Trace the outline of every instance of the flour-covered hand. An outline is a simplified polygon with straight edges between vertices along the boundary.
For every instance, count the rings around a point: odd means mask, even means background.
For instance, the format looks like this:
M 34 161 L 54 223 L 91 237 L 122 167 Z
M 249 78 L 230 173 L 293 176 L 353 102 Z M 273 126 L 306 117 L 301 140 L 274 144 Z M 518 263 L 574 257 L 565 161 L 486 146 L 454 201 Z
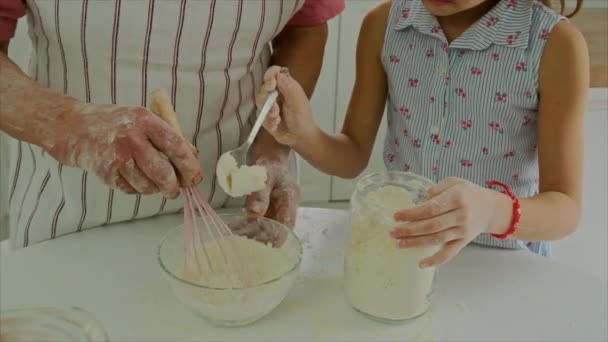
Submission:
M 267 178 L 266 187 L 262 190 L 248 196 L 246 206 L 249 217 L 265 217 L 273 219 L 290 227 L 294 227 L 300 198 L 300 189 L 294 177 L 289 174 L 286 161 L 273 159 L 259 158 L 255 164 L 266 166 Z
M 58 134 L 47 149 L 50 155 L 68 166 L 80 167 L 100 177 L 107 185 L 118 188 L 127 193 L 151 194 L 161 192 L 166 196 L 173 198 L 179 195 L 179 187 L 197 184 L 203 179 L 199 163 L 188 142 L 161 119 L 144 108 L 86 104 L 80 105 L 61 123 L 61 127 L 54 128 Z
M 391 232 L 391 236 L 399 240 L 399 247 L 406 248 L 434 245 L 442 245 L 441 250 L 434 255 L 420 261 L 420 267 L 430 267 L 446 263 L 464 247 L 481 233 L 493 232 L 502 227 L 506 230 L 505 222 L 509 222 L 512 211 L 512 206 L 510 198 L 496 191 L 488 189 L 458 178 L 448 178 L 428 190 L 429 200 L 421 205 L 395 213 L 395 221 L 407 222 L 397 227 Z
M 279 92 L 279 104 L 275 104 L 264 122 L 263 127 L 281 144 L 292 147 L 297 143 L 305 140 L 310 133 L 316 131 L 316 126 L 308 97 L 298 82 L 291 77 L 284 69 L 277 66 L 272 66 L 266 72 L 264 78 L 264 82 L 256 97 L 256 102 L 259 108 L 262 106 L 268 94 L 275 90 Z

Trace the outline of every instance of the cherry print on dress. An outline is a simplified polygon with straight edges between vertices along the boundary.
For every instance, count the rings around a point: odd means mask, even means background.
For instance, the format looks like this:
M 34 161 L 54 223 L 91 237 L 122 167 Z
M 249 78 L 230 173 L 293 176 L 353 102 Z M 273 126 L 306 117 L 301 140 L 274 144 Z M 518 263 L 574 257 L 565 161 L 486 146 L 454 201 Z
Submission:
M 539 38 L 543 40 L 547 40 L 550 34 L 550 31 L 548 29 L 544 29 L 540 31 Z
M 409 16 L 411 10 L 410 8 L 406 8 L 406 9 L 402 11 L 401 17 L 405 19 L 407 19 Z
M 531 117 L 527 115 L 525 115 L 523 119 L 522 126 L 527 127 L 531 125 L 533 123 L 534 119 Z
M 444 52 L 447 52 L 449 49 L 449 45 L 447 43 L 443 43 L 442 42 L 441 47 Z
M 486 20 L 485 25 L 486 27 L 490 27 L 495 26 L 498 21 L 498 18 L 494 16 L 491 16 Z
M 464 50 L 459 50 L 457 54 L 458 57 L 463 57 L 465 55 L 466 51 Z
M 509 9 L 516 9 L 518 5 L 518 0 L 510 0 L 508 3 L 506 8 Z
M 487 147 L 483 147 L 482 150 L 482 154 L 487 155 L 488 155 L 489 152 L 489 148 Z
M 489 123 L 489 127 L 493 130 L 501 134 L 505 133 L 504 132 L 503 128 L 502 128 L 501 124 L 495 121 L 493 121 Z
M 445 148 L 449 148 L 452 144 L 452 141 L 451 140 L 447 140 L 446 142 L 445 140 L 444 146 Z
M 460 165 L 463 167 L 469 168 L 473 165 L 471 161 L 466 159 L 462 159 L 460 162 Z
M 426 52 L 426 56 L 427 58 L 431 58 L 434 57 L 434 50 L 432 49 L 428 49 Z
M 400 58 L 399 57 L 395 55 L 391 55 L 389 58 L 389 62 L 393 64 L 398 63 L 400 62 Z
M 431 29 L 431 33 L 434 34 L 438 34 L 442 32 L 442 28 L 439 26 L 435 26 Z
M 408 81 L 408 86 L 411 87 L 415 88 L 418 87 L 419 83 L 419 80 L 417 79 L 410 78 Z
M 430 102 L 433 103 L 436 101 L 436 98 L 433 96 L 430 97 Z
M 527 72 L 527 63 L 525 62 L 518 62 L 516 65 L 516 71 L 522 71 Z
M 436 144 L 440 144 L 441 142 L 438 134 L 431 134 L 431 141 Z
M 393 162 L 395 161 L 396 157 L 394 154 L 388 154 L 387 156 L 387 160 L 392 163 Z
M 524 91 L 523 95 L 528 98 L 531 98 L 533 95 L 532 91 L 528 90 Z
M 412 115 L 412 114 L 409 108 L 404 106 L 402 106 L 399 110 L 400 114 L 406 118 L 406 119 L 410 119 Z
M 515 156 L 515 151 L 512 151 L 505 153 L 503 156 L 504 159 L 511 158 Z
M 520 36 L 520 32 L 517 32 L 517 33 L 510 35 L 507 37 L 506 41 L 508 45 L 511 45 L 518 41 Z
M 498 53 L 492 53 L 492 55 L 491 56 L 494 61 L 499 61 L 500 59 L 500 54 Z
M 467 95 L 465 90 L 463 89 L 465 88 L 457 88 L 456 91 L 457 95 L 462 98 L 466 98 Z
M 410 165 L 406 163 L 404 166 L 404 171 L 406 172 L 410 171 L 411 167 Z
M 472 120 L 468 119 L 470 120 L 461 120 L 461 127 L 465 130 L 472 128 L 473 125 Z
M 412 145 L 417 148 L 420 148 L 421 146 L 421 139 L 416 139 L 412 141 Z
M 472 67 L 470 71 L 472 75 L 477 76 L 481 75 L 482 74 L 482 70 L 480 68 L 476 67 Z
M 496 101 L 499 102 L 505 102 L 507 98 L 507 94 L 506 93 L 496 92 L 495 97 Z

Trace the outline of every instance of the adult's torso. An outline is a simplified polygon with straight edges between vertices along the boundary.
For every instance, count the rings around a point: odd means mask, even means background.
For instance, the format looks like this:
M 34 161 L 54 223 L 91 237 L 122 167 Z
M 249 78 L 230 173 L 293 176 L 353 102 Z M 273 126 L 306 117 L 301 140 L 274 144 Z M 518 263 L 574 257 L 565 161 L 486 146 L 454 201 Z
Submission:
M 44 85 L 86 102 L 146 106 L 148 92 L 161 87 L 168 89 L 185 133 L 201 151 L 200 159 L 205 175 L 201 188 L 215 207 L 229 204 L 228 196 L 217 186 L 214 174 L 216 161 L 221 152 L 238 146 L 249 132 L 254 111 L 254 94 L 271 57 L 269 42 L 303 4 L 301 0 L 27 0 L 28 16 L 33 47 L 30 75 Z M 13 142 L 11 152 L 10 214 L 11 234 L 17 246 L 21 246 L 99 225 L 178 211 L 182 202 L 157 196 L 127 195 L 110 189 L 93 175 L 81 170 L 65 167 L 36 147 L 22 142 Z

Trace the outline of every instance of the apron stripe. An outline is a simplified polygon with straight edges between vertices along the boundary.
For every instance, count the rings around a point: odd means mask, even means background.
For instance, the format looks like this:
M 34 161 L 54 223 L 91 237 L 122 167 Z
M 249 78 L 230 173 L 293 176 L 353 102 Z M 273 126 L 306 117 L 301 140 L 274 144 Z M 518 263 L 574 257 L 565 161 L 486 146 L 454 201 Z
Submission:
M 177 111 L 177 103 L 176 99 L 177 85 L 178 80 L 177 77 L 177 71 L 179 63 L 179 53 L 180 45 L 183 29 L 185 14 L 186 0 L 181 0 L 179 15 L 178 24 L 174 45 L 174 51 L 172 73 L 171 101 L 173 105 L 175 111 Z M 167 198 L 163 196 L 160 208 L 158 214 L 160 214 L 164 212 L 167 201 Z
M 18 213 L 17 222 L 17 226 L 19 227 L 25 201 L 26 198 L 32 183 L 34 176 L 37 170 L 37 165 L 36 160 L 33 149 L 31 144 L 27 144 L 30 151 L 30 154 L 32 158 L 32 164 L 33 166 L 31 174 L 24 193 L 23 192 L 23 196 L 21 199 L 20 207 Z M 28 246 L 27 245 L 24 240 L 24 247 Z
M 22 151 L 22 142 L 18 140 L 18 149 L 17 158 L 14 175 L 9 197 L 9 207 L 10 207 L 13 200 L 13 198 L 20 174 L 21 166 L 23 152 Z
M 219 118 L 216 125 L 217 149 L 217 159 L 218 161 L 222 151 L 222 138 L 221 125 L 227 105 L 230 88 L 230 84 L 231 80 L 229 70 L 232 64 L 234 46 L 239 32 L 242 14 L 242 8 L 244 0 L 240 0 L 238 6 L 237 19 L 228 50 L 228 54 L 226 66 L 224 73 L 225 79 L 225 91 Z M 212 203 L 216 188 L 217 176 L 214 171 L 213 182 L 212 180 L 211 189 L 208 202 Z
M 252 95 L 255 100 L 256 97 L 256 92 L 255 71 L 250 69 L 255 57 L 255 49 L 254 53 L 248 65 L 248 70 L 250 70 L 250 77 L 252 85 Z M 284 11 L 284 0 L 280 0 L 280 13 L 272 36 L 274 40 L 274 38 L 278 35 L 281 23 L 283 19 Z M 249 125 L 253 128 L 257 114 L 249 116 L 248 121 Z M 298 3 L 296 1 L 296 6 L 294 10 L 297 10 Z M 266 71 L 262 70 L 262 74 Z M 257 113 L 257 108 L 255 112 Z
M 199 70 L 199 84 L 200 86 L 197 118 L 196 122 L 196 126 L 192 142 L 195 147 L 198 147 L 198 138 L 200 131 L 202 122 L 202 118 L 204 110 L 205 90 L 205 81 L 204 72 L 206 67 L 207 59 L 207 50 L 209 43 L 210 38 L 212 31 L 214 20 L 214 15 L 216 3 L 217 0 L 212 0 L 210 4 L 209 16 L 202 50 L 201 55 L 201 64 Z
M 27 7 L 29 12 L 31 15 L 31 20 L 30 20 L 32 32 L 36 32 L 37 27 L 37 23 L 42 23 L 40 18 L 39 13 L 35 13 L 34 8 L 35 4 L 33 4 L 32 7 Z M 39 55 L 39 43 L 38 34 L 33 34 L 33 50 L 36 56 Z M 39 67 L 38 63 L 35 63 L 36 70 L 34 74 L 35 81 L 39 81 Z M 43 31 L 41 28 L 41 33 Z M 42 24 L 40 27 L 42 28 Z M 48 44 L 48 37 L 47 42 Z
M 29 243 L 29 233 L 31 224 L 35 214 L 37 211 L 40 201 L 40 199 L 47 185 L 51 175 L 50 169 L 49 171 L 47 171 L 46 175 L 42 183 L 39 191 L 37 197 L 34 207 L 29 217 L 27 224 L 25 228 L 24 245 L 26 248 Z
M 59 16 L 60 4 L 60 0 L 55 0 L 55 24 L 57 39 L 61 55 L 63 68 L 63 90 L 64 94 L 67 94 L 68 87 L 67 82 L 67 66 L 65 52 L 62 42 L 60 28 Z M 47 73 L 51 72 L 50 71 L 50 67 L 48 67 L 48 58 L 47 60 Z
M 65 205 L 65 195 L 63 189 L 62 171 L 64 166 L 61 162 L 58 165 L 58 170 L 59 180 L 62 186 L 62 199 L 57 209 L 53 218 L 51 232 L 51 237 L 53 240 L 56 236 L 58 219 Z
M 142 87 L 141 102 L 141 106 L 145 107 L 147 102 L 147 76 L 148 62 L 150 46 L 152 27 L 154 14 L 154 10 L 155 0 L 150 0 L 148 10 L 147 24 L 143 57 L 142 70 Z M 132 219 L 137 218 L 139 212 L 142 194 L 137 194 L 133 212 Z
M 64 93 L 67 93 L 68 84 L 67 73 L 67 65 L 64 47 L 62 43 L 60 28 L 59 23 L 59 1 L 55 1 L 55 27 L 61 58 L 63 69 L 63 85 Z M 51 226 L 51 237 L 54 238 L 57 229 L 57 225 L 58 219 L 64 207 L 65 203 L 65 195 L 62 188 L 62 199 L 55 213 Z M 58 169 L 58 175 L 61 183 L 62 181 L 62 176 L 63 164 L 59 162 Z M 50 57 L 48 54 L 48 43 L 47 45 L 47 76 L 50 71 L 50 67 L 48 67 L 50 61 Z M 50 78 L 47 86 L 50 87 Z M 41 29 L 43 29 L 42 20 L 41 23 Z
M 111 76 L 110 74 L 111 82 L 111 87 L 110 91 L 111 95 L 111 100 L 112 104 L 116 104 L 116 61 L 118 41 L 118 37 L 120 21 L 120 16 L 121 4 L 122 0 L 116 0 L 115 5 L 114 11 L 113 28 L 112 36 L 111 59 Z M 105 225 L 111 223 L 113 209 L 114 189 L 110 186 L 108 193 L 108 199 L 106 219 Z
M 253 71 L 251 70 L 257 51 L 262 32 L 264 27 L 266 14 L 266 1 L 264 0 L 262 4 L 262 10 L 260 24 L 254 44 L 252 48 L 252 54 L 250 59 L 247 64 L 247 71 L 253 76 Z M 279 19 L 277 25 L 275 29 L 275 34 L 278 29 L 281 19 L 283 12 L 283 0 L 280 0 L 280 12 Z M 256 86 L 255 81 L 252 85 L 254 103 L 256 96 Z M 240 92 L 239 104 L 239 108 L 241 105 L 242 97 Z M 249 115 L 248 121 L 252 119 L 255 115 Z M 254 113 L 257 112 L 255 102 L 254 104 Z M 253 126 L 254 122 L 250 121 L 251 125 Z M 243 137 L 240 138 L 243 139 Z
M 261 17 L 260 22 L 254 43 L 252 48 L 252 52 L 251 57 L 247 64 L 247 71 L 251 74 L 252 72 L 251 67 L 255 58 L 256 53 L 260 38 L 264 27 L 266 12 L 266 0 L 262 0 L 262 4 Z M 239 80 L 239 100 L 237 108 L 237 118 L 239 122 L 239 147 L 242 143 L 244 138 L 243 135 L 243 125 L 241 116 L 240 112 L 240 108 L 242 104 L 243 94 L 243 79 Z M 222 207 L 226 207 L 230 200 L 230 196 L 227 196 L 222 206 Z M 280 8 L 282 13 L 283 4 L 283 0 L 281 0 Z M 248 120 L 251 120 L 252 115 L 249 115 Z M 256 110 L 255 103 L 254 105 L 254 113 Z M 254 85 L 254 91 L 255 89 L 255 83 Z
M 86 31 L 88 11 L 88 0 L 83 0 L 81 18 L 81 46 L 83 61 L 85 88 L 85 94 L 87 103 L 91 102 L 88 61 L 86 39 Z M 87 213 L 87 187 L 88 173 L 86 170 L 82 172 L 82 181 L 81 200 L 82 212 L 79 224 L 77 230 L 78 232 L 82 230 L 84 222 L 85 222 Z

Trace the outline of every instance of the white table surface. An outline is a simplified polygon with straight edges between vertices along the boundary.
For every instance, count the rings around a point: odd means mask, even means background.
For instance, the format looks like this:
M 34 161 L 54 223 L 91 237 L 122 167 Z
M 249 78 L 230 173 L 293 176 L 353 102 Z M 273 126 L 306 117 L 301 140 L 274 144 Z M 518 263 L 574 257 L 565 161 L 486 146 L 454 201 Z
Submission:
M 300 209 L 296 233 L 304 240 L 305 254 L 300 279 L 283 303 L 267 317 L 250 326 L 241 328 L 222 328 L 211 326 L 177 302 L 162 275 L 156 259 L 157 244 L 168 228 L 177 225 L 183 219 L 179 216 L 170 216 L 132 223 L 115 225 L 68 236 L 13 252 L 4 244 L 1 256 L 0 309 L 7 309 L 37 306 L 79 306 L 93 313 L 104 325 L 112 341 L 272 341 L 307 341 L 362 340 L 385 341 L 392 340 L 437 341 L 460 340 L 558 341 L 607 340 L 607 285 L 596 278 L 559 263 L 521 251 L 507 251 L 469 246 L 450 263 L 439 270 L 433 306 L 427 314 L 406 324 L 387 325 L 368 320 L 351 309 L 345 300 L 341 287 L 342 258 L 348 230 L 348 212 L 324 209 Z

